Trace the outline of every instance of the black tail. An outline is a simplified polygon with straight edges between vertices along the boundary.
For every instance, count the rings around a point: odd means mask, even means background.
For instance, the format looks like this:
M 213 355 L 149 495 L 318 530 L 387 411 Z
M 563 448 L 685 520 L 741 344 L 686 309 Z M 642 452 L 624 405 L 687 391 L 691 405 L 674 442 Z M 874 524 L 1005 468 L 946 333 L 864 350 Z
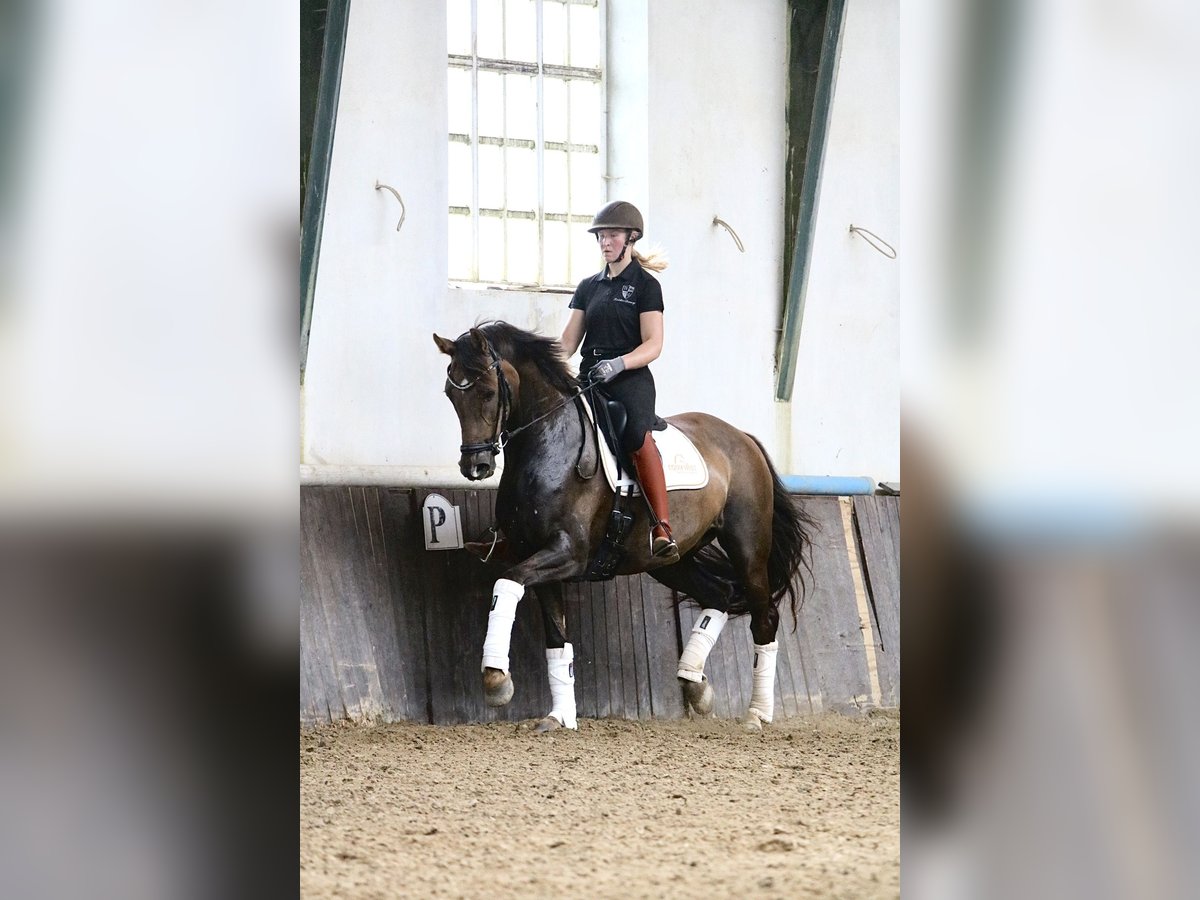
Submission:
M 773 497 L 772 544 L 768 562 L 768 578 L 771 602 L 777 607 L 783 598 L 789 598 L 795 628 L 798 624 L 798 612 L 812 576 L 811 559 L 811 536 L 818 528 L 818 524 L 788 492 L 761 443 L 751 435 L 767 463 L 773 482 Z M 796 586 L 796 575 L 799 575 L 799 592 Z
M 768 466 L 773 482 L 772 542 L 768 560 L 768 582 L 771 603 L 777 607 L 784 598 L 788 598 L 793 618 L 793 629 L 798 625 L 798 615 L 812 575 L 811 560 L 811 537 L 820 526 L 786 489 L 760 441 L 752 435 L 747 435 L 755 442 Z M 724 549 L 714 542 L 700 549 L 693 558 L 705 578 L 728 597 L 728 614 L 741 615 L 751 611 L 743 588 Z

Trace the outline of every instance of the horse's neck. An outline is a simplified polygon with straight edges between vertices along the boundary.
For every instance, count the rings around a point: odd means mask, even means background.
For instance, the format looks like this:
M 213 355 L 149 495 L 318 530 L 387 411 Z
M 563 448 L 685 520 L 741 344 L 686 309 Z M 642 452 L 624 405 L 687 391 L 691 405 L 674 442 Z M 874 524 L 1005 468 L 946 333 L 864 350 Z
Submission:
M 517 367 L 520 383 L 508 431 L 529 426 L 519 435 L 510 452 L 506 452 L 505 478 L 515 479 L 519 471 L 531 466 L 547 471 L 565 469 L 574 464 L 579 441 L 582 437 L 570 397 L 549 384 L 531 362 Z
M 547 383 L 535 364 L 527 362 L 517 367 L 520 380 L 510 429 L 527 425 L 555 407 L 562 405 L 568 397 Z M 554 416 L 550 416 L 531 425 L 530 431 L 535 431 L 549 426 Z

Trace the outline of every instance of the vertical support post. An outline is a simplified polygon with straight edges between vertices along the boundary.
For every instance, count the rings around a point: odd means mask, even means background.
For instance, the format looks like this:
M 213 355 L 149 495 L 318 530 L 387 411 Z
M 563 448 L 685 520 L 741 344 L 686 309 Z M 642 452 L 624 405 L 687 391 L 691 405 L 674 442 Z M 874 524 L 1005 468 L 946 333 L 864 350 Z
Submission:
M 306 194 L 301 224 L 301 301 L 300 372 L 303 383 L 306 366 L 321 239 L 333 146 L 350 4 L 350 0 L 329 0 L 325 19 L 325 33 Z
M 824 29 L 806 156 L 801 184 L 800 198 L 785 298 L 782 331 L 777 351 L 776 400 L 791 401 L 811 258 L 819 188 L 840 52 L 845 14 L 845 0 L 829 0 Z

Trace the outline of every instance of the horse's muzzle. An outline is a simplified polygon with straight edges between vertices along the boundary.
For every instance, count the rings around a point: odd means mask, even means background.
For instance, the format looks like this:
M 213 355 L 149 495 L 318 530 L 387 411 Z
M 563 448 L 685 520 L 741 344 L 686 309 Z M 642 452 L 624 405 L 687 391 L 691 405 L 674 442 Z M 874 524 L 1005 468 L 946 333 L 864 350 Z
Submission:
M 468 454 L 464 454 L 460 459 L 460 471 L 464 477 L 471 481 L 479 481 L 491 477 L 495 471 L 495 454 L 489 449 Z

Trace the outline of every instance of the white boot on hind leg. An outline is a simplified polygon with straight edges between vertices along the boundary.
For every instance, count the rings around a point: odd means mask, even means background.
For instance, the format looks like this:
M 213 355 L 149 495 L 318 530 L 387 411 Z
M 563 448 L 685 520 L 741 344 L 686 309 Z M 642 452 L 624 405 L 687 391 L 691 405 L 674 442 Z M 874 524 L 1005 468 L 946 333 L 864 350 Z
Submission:
M 752 694 L 748 710 L 742 722 L 750 730 L 761 730 L 762 723 L 771 723 L 773 716 L 775 676 L 778 650 L 777 640 L 765 645 L 754 644 L 754 670 Z
M 702 682 L 704 665 L 728 619 L 727 613 L 713 609 L 702 609 L 692 630 L 689 639 L 680 658 L 677 673 L 678 679 L 698 683 Z
M 552 730 L 555 726 L 548 721 L 552 719 L 560 726 L 569 729 L 577 729 L 577 720 L 574 687 L 575 680 L 573 668 L 573 645 L 566 642 L 562 649 L 547 649 L 546 654 L 549 683 L 552 699 L 552 708 L 548 716 L 540 722 L 537 731 Z

